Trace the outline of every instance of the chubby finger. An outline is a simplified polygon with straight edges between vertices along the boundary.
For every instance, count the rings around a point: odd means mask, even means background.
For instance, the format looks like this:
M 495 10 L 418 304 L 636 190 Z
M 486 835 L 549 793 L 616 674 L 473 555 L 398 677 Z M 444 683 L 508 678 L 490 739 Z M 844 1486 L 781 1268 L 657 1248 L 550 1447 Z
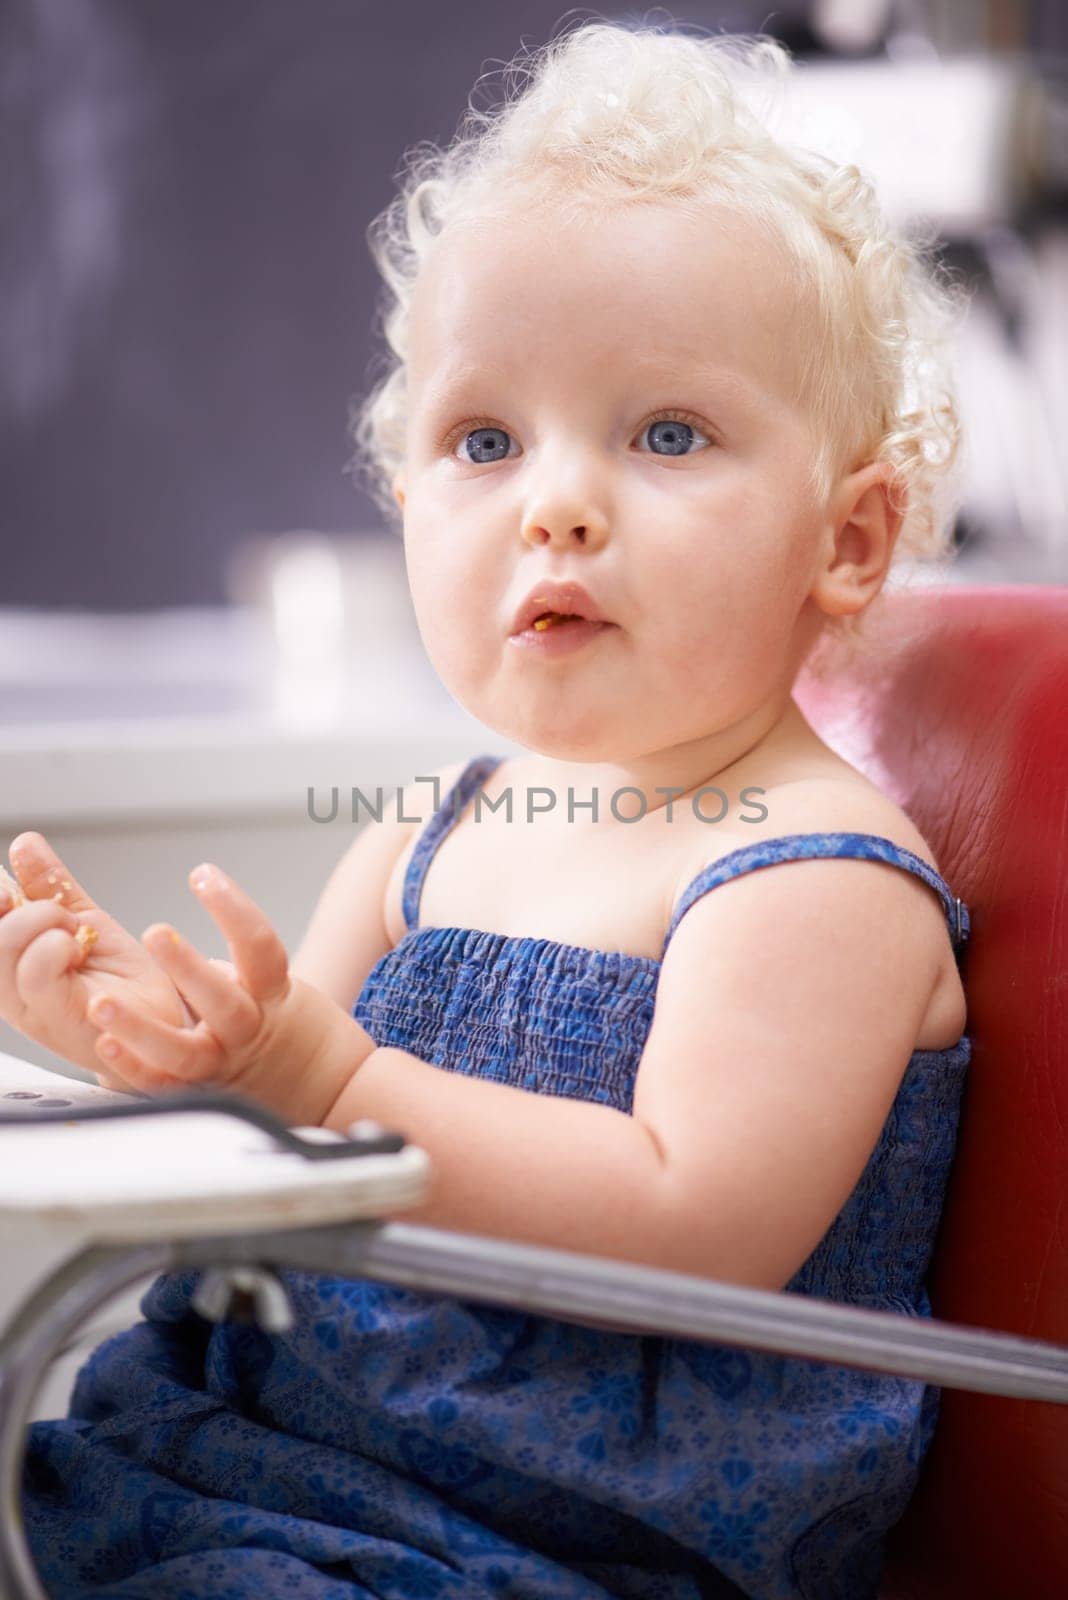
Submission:
M 206 958 L 188 941 L 167 924 L 156 924 L 145 930 L 142 940 L 151 955 L 166 972 L 190 1008 L 207 1027 L 226 1052 L 240 1050 L 253 1039 L 262 1021 L 261 1008 L 241 983 L 235 969 L 228 962 Z
M 101 1087 L 121 1093 L 134 1094 L 142 1094 L 150 1092 L 166 1092 L 174 1087 L 185 1087 L 185 1084 L 175 1085 L 168 1080 L 134 1081 L 123 1076 L 111 1061 L 105 1065 L 104 1059 L 98 1059 L 92 1068 Z
M 190 873 L 189 884 L 224 935 L 241 983 L 256 1001 L 270 1000 L 284 993 L 289 983 L 289 964 L 288 953 L 263 910 L 237 885 L 215 866 L 206 862 Z
M 98 909 L 96 903 L 69 871 L 43 835 L 35 831 L 26 831 L 18 835 L 11 843 L 8 854 L 14 874 L 24 894 L 32 901 L 57 900 L 75 912 Z
M 128 1048 L 113 1034 L 101 1034 L 96 1041 L 96 1053 L 100 1059 L 96 1072 L 102 1086 L 122 1092 L 147 1095 L 168 1093 L 189 1088 L 190 1081 L 187 1076 L 177 1077 L 155 1068 Z
M 10 958 L 24 949 L 27 944 L 46 928 L 60 927 L 76 935 L 79 925 L 78 919 L 60 903 L 50 900 L 38 902 L 28 901 L 22 905 L 10 908 L 0 916 L 0 951 Z
M 80 963 L 80 947 L 75 938 L 78 928 L 77 919 L 55 902 L 25 904 L 0 917 L 0 1003 L 7 1007 L 20 1001 L 24 993 L 23 985 L 28 981 L 36 994 L 41 983 L 53 982 L 56 974 Z M 57 931 L 66 937 L 65 956 L 62 962 L 55 949 L 58 940 L 53 940 L 39 951 L 34 948 L 43 934 Z
M 103 1030 L 96 1040 L 95 1049 L 106 1070 L 119 1074 L 134 1086 L 155 1089 L 187 1085 L 191 1082 L 216 1081 L 224 1074 L 224 1063 L 218 1042 L 208 1030 L 200 1026 L 194 1029 L 179 1029 L 137 1012 L 111 994 L 103 994 L 92 1000 L 88 1012 L 89 1022 Z
M 92 1068 L 99 1086 L 112 1091 L 122 1093 L 137 1093 L 136 1086 L 128 1082 L 118 1074 L 104 1068 L 103 1063 L 98 1063 Z
M 16 962 L 14 980 L 17 993 L 25 1005 L 35 1007 L 54 995 L 57 987 L 72 971 L 80 967 L 82 960 L 82 949 L 67 927 L 47 927 L 29 942 Z

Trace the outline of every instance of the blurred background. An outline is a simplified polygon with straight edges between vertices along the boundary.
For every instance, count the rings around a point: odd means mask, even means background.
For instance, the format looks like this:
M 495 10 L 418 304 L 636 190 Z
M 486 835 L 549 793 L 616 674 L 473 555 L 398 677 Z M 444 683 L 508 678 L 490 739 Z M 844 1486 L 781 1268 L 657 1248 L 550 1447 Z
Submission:
M 91 889 L 136 930 L 165 917 L 222 955 L 184 880 L 198 859 L 216 859 L 260 898 L 289 942 L 297 942 L 327 872 L 351 840 L 350 787 L 391 789 L 448 760 L 511 747 L 452 702 L 425 661 L 407 596 L 400 543 L 349 471 L 348 410 L 376 376 L 378 283 L 364 235 L 392 193 L 404 150 L 420 140 L 449 141 L 480 73 L 479 105 L 494 97 L 504 61 L 581 19 L 654 20 L 779 37 L 802 63 L 797 103 L 825 149 L 870 168 L 903 223 L 935 234 L 939 251 L 974 291 L 957 358 L 968 443 L 954 582 L 1068 582 L 1068 363 L 1068 9 L 1058 0 L 817 0 L 775 6 L 731 0 L 657 7 L 568 8 L 555 0 L 449 0 L 224 0 L 0 0 L 0 830 L 42 829 Z
M 249 536 L 306 530 L 368 538 L 380 532 L 374 507 L 346 471 L 348 403 L 369 383 L 378 282 L 363 235 L 390 197 L 402 149 L 418 140 L 449 141 L 476 77 L 581 16 L 637 18 L 643 7 L 568 8 L 557 0 L 374 3 L 364 0 L 0 0 L 0 528 L 4 605 L 106 611 L 222 605 L 236 598 L 228 561 Z M 760 30 L 780 38 L 811 68 L 817 131 L 870 162 L 898 212 L 937 224 L 946 254 L 979 288 L 961 368 L 972 425 L 972 485 L 960 535 L 1009 574 L 1064 570 L 1065 548 L 1065 389 L 1068 10 L 1059 0 L 845 0 L 777 5 L 715 0 L 649 10 L 712 30 Z

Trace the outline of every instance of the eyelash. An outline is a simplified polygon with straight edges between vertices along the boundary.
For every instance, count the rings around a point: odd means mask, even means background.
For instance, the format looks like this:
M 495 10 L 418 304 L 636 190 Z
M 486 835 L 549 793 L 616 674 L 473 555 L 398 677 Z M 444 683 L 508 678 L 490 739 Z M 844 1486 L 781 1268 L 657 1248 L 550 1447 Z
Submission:
M 694 414 L 669 408 L 652 413 L 636 430 L 636 436 L 640 436 L 656 421 L 673 421 L 687 424 L 706 437 L 710 446 L 717 443 L 715 434 L 705 422 Z M 476 418 L 452 429 L 440 442 L 439 448 L 453 455 L 459 442 L 469 434 L 482 428 L 501 428 L 493 418 Z M 464 465 L 482 465 L 486 463 L 468 462 L 456 457 Z M 686 457 L 674 457 L 666 456 L 659 459 L 686 459 Z M 503 428 L 499 431 L 510 432 Z

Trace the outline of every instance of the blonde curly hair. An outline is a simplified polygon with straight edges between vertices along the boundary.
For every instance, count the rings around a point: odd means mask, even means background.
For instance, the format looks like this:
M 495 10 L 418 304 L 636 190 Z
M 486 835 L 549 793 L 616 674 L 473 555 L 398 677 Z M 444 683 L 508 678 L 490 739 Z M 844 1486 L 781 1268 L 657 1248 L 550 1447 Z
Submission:
M 576 212 L 631 201 L 724 202 L 765 230 L 786 250 L 806 327 L 799 396 L 814 422 L 810 490 L 821 505 L 843 472 L 877 460 L 891 464 L 891 500 L 903 513 L 892 565 L 913 560 L 943 568 L 953 557 L 953 527 L 961 496 L 953 471 L 960 453 L 961 427 L 951 364 L 951 346 L 967 306 L 966 293 L 928 253 L 932 238 L 904 237 L 884 217 L 871 183 L 858 168 L 777 138 L 771 131 L 779 91 L 795 66 L 784 45 L 763 35 L 690 36 L 678 27 L 584 22 L 534 50 L 521 49 L 503 69 L 507 89 L 501 103 L 482 113 L 469 103 L 454 141 L 446 149 L 424 142 L 407 151 L 398 194 L 367 228 L 369 246 L 387 291 L 378 311 L 389 352 L 385 371 L 352 412 L 353 467 L 388 523 L 400 523 L 392 485 L 406 454 L 409 307 L 420 269 L 435 241 L 456 217 L 492 212 L 503 194 Z M 823 644 L 807 664 L 818 675 L 836 643 L 864 650 L 866 611 L 825 620 Z

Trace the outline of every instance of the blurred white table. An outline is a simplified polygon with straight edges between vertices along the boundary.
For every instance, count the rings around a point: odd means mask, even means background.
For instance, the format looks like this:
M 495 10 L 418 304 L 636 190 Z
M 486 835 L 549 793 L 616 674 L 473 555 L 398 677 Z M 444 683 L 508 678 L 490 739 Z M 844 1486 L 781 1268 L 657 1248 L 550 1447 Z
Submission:
M 429 1159 L 415 1146 L 313 1159 L 280 1143 L 271 1133 L 222 1110 L 185 1109 L 154 1113 L 151 1101 L 67 1081 L 13 1056 L 0 1055 L 0 1238 L 19 1233 L 27 1225 L 49 1228 L 59 1238 L 127 1243 L 310 1226 L 378 1217 L 420 1203 L 429 1174 Z M 343 1134 L 318 1128 L 289 1130 L 307 1145 L 349 1145 Z M 139 1110 L 142 1114 L 76 1120 L 79 1109 Z

